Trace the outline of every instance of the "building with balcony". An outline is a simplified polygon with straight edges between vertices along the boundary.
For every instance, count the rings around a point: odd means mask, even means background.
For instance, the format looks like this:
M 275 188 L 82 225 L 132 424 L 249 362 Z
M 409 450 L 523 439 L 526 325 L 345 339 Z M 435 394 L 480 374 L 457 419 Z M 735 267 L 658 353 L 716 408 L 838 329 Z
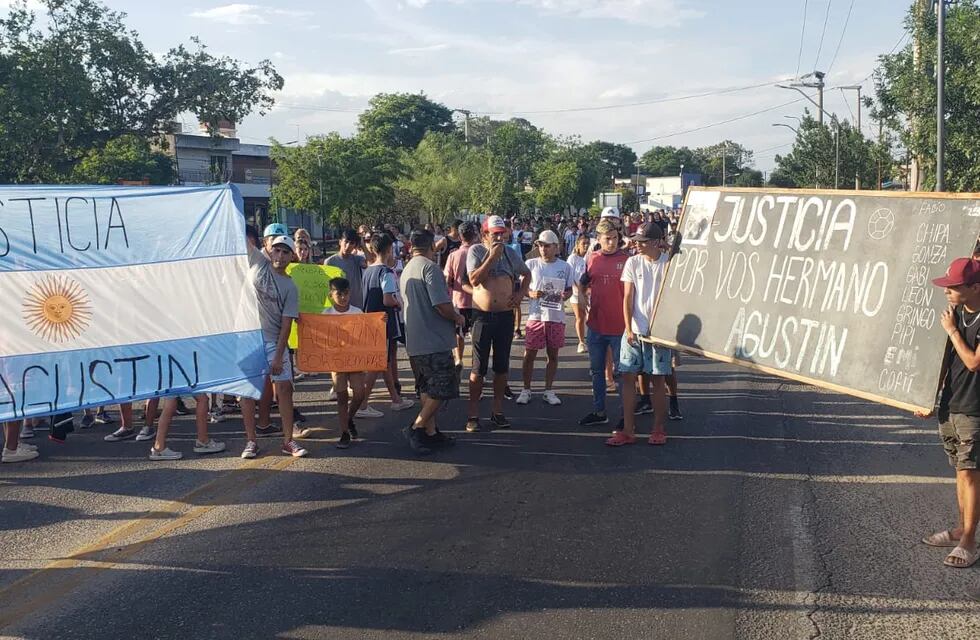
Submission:
M 275 176 L 275 165 L 270 154 L 270 145 L 241 143 L 233 123 L 221 123 L 216 136 L 209 135 L 203 130 L 199 133 L 184 133 L 178 124 L 173 127 L 176 131 L 167 135 L 167 152 L 174 157 L 176 184 L 192 186 L 233 182 L 243 195 L 245 220 L 261 229 L 276 217 L 269 212 L 271 191 Z M 292 229 L 302 227 L 308 229 L 314 238 L 323 238 L 323 230 L 311 212 L 282 209 L 278 218 Z

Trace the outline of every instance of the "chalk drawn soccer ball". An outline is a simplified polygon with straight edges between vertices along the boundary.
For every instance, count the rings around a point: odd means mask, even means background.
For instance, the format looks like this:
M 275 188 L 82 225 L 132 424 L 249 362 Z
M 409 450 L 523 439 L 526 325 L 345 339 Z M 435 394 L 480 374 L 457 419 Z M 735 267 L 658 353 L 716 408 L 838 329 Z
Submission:
M 882 240 L 893 230 L 895 223 L 895 218 L 892 211 L 884 207 L 873 212 L 868 223 L 868 232 L 871 238 L 875 240 Z

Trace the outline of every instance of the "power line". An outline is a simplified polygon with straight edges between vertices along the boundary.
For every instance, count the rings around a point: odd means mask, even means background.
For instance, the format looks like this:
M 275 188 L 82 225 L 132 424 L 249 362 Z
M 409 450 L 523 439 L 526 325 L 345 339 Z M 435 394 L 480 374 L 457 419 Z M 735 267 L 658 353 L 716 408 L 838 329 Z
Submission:
M 670 133 L 651 138 L 631 141 L 622 143 L 628 145 L 654 141 L 701 131 L 707 129 L 742 120 L 798 103 L 805 99 L 801 97 L 787 102 L 750 113 L 738 116 L 725 120 L 708 124 L 694 128 Z
M 820 39 L 815 60 L 813 67 L 815 69 L 817 68 L 823 45 L 827 27 L 829 20 L 830 11 L 832 4 L 832 0 L 828 0 L 826 12 Z
M 804 0 L 803 17 L 801 34 L 800 39 L 800 43 L 796 73 L 796 77 L 799 77 L 801 63 L 805 37 L 808 8 L 808 0 Z
M 535 115 L 599 111 L 604 110 L 645 106 L 722 95 L 766 87 L 773 86 L 784 80 L 778 80 L 748 85 L 709 90 L 701 93 L 672 96 L 646 101 L 608 105 L 542 110 L 519 110 L 500 112 L 471 110 L 472 115 Z M 343 109 L 305 105 L 279 104 L 280 108 L 289 109 L 346 113 L 358 113 L 362 110 Z
M 854 113 L 850 106 L 843 87 L 839 87 L 842 97 L 847 108 L 850 114 L 852 123 L 856 122 L 855 118 Z
M 849 22 L 855 2 L 855 0 L 851 0 L 845 21 L 843 28 L 832 59 L 826 71 L 827 75 L 829 76 L 838 56 L 843 40 L 848 28 Z

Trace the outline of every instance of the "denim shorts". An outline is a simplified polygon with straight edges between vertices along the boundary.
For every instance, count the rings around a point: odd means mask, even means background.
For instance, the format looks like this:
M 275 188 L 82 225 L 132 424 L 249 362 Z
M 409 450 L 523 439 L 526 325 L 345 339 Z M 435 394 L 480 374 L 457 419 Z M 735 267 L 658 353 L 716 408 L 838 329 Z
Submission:
M 270 366 L 270 377 L 273 382 L 291 382 L 293 378 L 291 358 L 288 350 L 284 350 L 282 362 L 282 373 L 279 375 L 273 375 L 271 372 L 271 366 L 276 350 L 276 343 L 269 342 L 265 342 L 265 346 L 266 356 Z
M 939 428 L 940 435 L 951 466 L 958 470 L 978 470 L 978 449 L 976 442 L 980 435 L 980 417 L 952 413 L 947 420 L 940 423 Z
M 670 375 L 673 371 L 672 366 L 672 353 L 670 349 L 646 342 L 639 342 L 639 344 L 632 344 L 624 338 L 620 344 L 619 371 L 623 373 L 637 374 L 641 373 L 649 375 L 664 376 Z

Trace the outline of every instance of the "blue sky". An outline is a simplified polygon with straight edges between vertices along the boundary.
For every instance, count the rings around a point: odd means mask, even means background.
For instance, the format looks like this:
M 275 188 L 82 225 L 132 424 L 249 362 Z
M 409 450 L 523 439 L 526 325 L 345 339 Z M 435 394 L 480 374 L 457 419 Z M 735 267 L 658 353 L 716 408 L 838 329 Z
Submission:
M 858 83 L 872 72 L 877 56 L 892 49 L 903 34 L 903 18 L 911 0 L 527 0 L 299 0 L 236 3 L 183 0 L 159 2 L 111 0 L 107 6 L 128 13 L 127 24 L 138 31 L 150 49 L 158 53 L 196 34 L 215 51 L 251 62 L 270 57 L 287 81 L 276 109 L 265 117 L 250 116 L 238 129 L 246 142 L 261 142 L 272 136 L 284 141 L 336 130 L 351 133 L 358 112 L 377 91 L 421 91 L 446 105 L 505 118 L 515 113 L 619 105 L 770 82 L 814 70 L 830 71 L 828 87 Z M 730 138 L 758 151 L 757 168 L 771 170 L 774 154 L 788 151 L 793 132 L 771 125 L 801 113 L 804 102 L 684 135 L 671 135 L 774 107 L 800 97 L 794 92 L 770 86 L 705 98 L 585 112 L 520 114 L 550 132 L 629 143 L 640 153 L 653 144 L 699 146 Z M 827 90 L 826 109 L 850 120 L 855 106 L 854 92 L 849 92 L 849 107 L 839 90 Z M 800 54 L 805 4 L 807 15 Z

